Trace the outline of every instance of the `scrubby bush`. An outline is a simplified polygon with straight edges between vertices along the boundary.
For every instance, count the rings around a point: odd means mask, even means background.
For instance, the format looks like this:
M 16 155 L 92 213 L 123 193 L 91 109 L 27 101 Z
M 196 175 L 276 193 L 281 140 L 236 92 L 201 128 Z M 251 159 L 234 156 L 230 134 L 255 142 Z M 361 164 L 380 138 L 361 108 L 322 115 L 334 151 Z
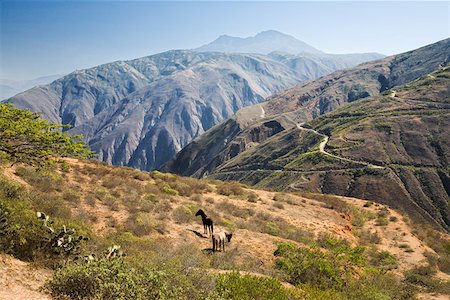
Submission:
M 283 300 L 288 300 L 288 294 L 279 281 L 273 278 L 258 277 L 250 275 L 241 275 L 236 272 L 228 274 L 222 274 L 217 277 L 215 289 L 208 299 L 224 299 L 247 300 L 260 299 Z
M 7 198 L 11 199 L 20 197 L 23 191 L 23 190 L 22 186 L 15 182 L 8 180 L 4 178 L 0 177 L 0 195 L 1 195 Z
M 428 225 L 422 224 L 415 224 L 411 224 L 414 228 L 414 234 L 416 235 L 438 254 L 437 265 L 440 271 L 450 274 L 450 241 L 447 237 L 447 235 L 432 228 Z
M 63 185 L 63 182 L 61 176 L 47 169 L 37 169 L 32 167 L 26 166 L 21 166 L 16 169 L 16 174 L 21 177 L 32 186 L 40 191 L 45 193 L 57 191 L 60 192 Z
M 372 232 L 369 230 L 360 229 L 355 231 L 355 235 L 360 239 L 361 244 L 365 245 L 368 244 L 378 244 L 381 242 L 381 238 L 378 233 L 374 232 Z
M 225 218 L 221 219 L 221 220 L 219 224 L 220 224 L 220 225 L 232 230 L 236 229 L 237 225 L 232 221 Z
M 264 213 L 257 213 L 246 221 L 239 223 L 239 227 L 248 229 L 252 231 L 266 233 L 275 236 L 284 237 L 282 238 L 288 239 L 299 242 L 308 243 L 312 241 L 314 234 L 309 231 L 302 228 L 299 228 L 289 223 L 285 219 L 278 217 L 272 217 L 271 215 Z
M 282 271 L 286 274 L 288 281 L 293 284 L 306 283 L 324 289 L 328 289 L 332 288 L 339 289 L 343 288 L 350 280 L 359 267 L 365 265 L 365 260 L 363 256 L 364 248 L 360 247 L 352 247 L 347 244 L 339 244 L 331 246 L 329 251 L 323 251 L 317 248 L 296 247 L 292 244 L 286 243 L 281 243 L 273 254 L 277 257 L 276 264 L 276 268 Z
M 72 203 L 76 204 L 80 202 L 80 197 L 81 197 L 80 193 L 75 190 L 71 189 L 66 189 L 68 190 L 64 191 L 62 196 L 64 200 L 65 200 Z
M 230 202 L 225 200 L 214 205 L 217 209 L 217 210 L 222 212 L 225 214 L 232 215 L 236 217 L 246 219 L 249 217 L 253 216 L 255 213 L 254 209 L 250 208 L 246 208 L 238 206 Z
M 410 270 L 405 273 L 405 281 L 412 284 L 417 285 L 423 288 L 428 292 L 432 292 L 446 294 L 450 294 L 450 281 L 444 281 L 435 277 L 437 270 L 434 266 L 419 266 Z
M 47 285 L 53 296 L 58 297 L 64 296 L 73 299 L 169 299 L 182 299 L 182 291 L 178 288 L 170 285 L 168 276 L 163 272 L 144 270 L 138 271 L 119 259 L 109 260 L 104 259 L 85 264 L 70 264 L 56 271 L 54 275 Z
M 195 211 L 193 211 L 187 206 L 183 206 L 185 205 L 178 207 L 173 210 L 172 215 L 175 222 L 180 224 L 187 223 L 191 222 L 195 220 Z
M 396 269 L 398 266 L 398 261 L 396 257 L 391 254 L 387 251 L 380 251 L 372 250 L 368 252 L 368 263 L 369 265 L 378 267 L 385 270 L 389 270 Z
M 139 212 L 133 215 L 130 215 L 126 222 L 126 228 L 127 230 L 132 232 L 138 236 L 143 236 L 149 234 L 155 227 L 156 229 L 156 221 L 152 219 L 154 218 L 149 213 Z
M 316 240 L 317 244 L 323 248 L 328 249 L 334 249 L 338 247 L 347 247 L 350 243 L 346 240 L 326 233 L 323 233 L 319 234 Z
M 161 191 L 169 195 L 176 196 L 180 195 L 178 194 L 180 193 L 176 190 L 172 188 L 167 185 L 165 185 L 161 187 Z
M 123 181 L 120 177 L 109 174 L 102 179 L 102 186 L 103 186 L 108 189 L 113 189 L 121 185 L 122 181 Z
M 228 183 L 224 182 L 222 183 L 216 187 L 216 192 L 219 194 L 227 196 L 243 196 L 245 193 L 245 191 L 239 183 L 234 182 Z
M 58 193 L 49 193 L 35 192 L 33 193 L 29 193 L 25 198 L 30 202 L 33 209 L 45 212 L 55 218 L 67 219 L 71 218 L 72 214 L 71 210 L 68 203 L 62 199 Z
M 382 216 L 378 216 L 375 222 L 375 226 L 385 226 L 389 224 L 387 223 L 389 223 L 387 218 Z
M 255 203 L 260 200 L 259 196 L 255 193 L 253 192 L 248 192 L 247 199 L 249 202 L 254 203 Z
M 23 204 L 23 203 L 16 201 L 18 202 L 10 203 L 0 202 L 0 210 L 2 211 L 3 221 L 2 237 L 0 240 L 0 249 L 20 259 L 28 261 L 35 259 L 38 256 L 42 255 L 41 250 L 44 247 L 45 239 L 47 233 L 46 231 L 37 220 L 35 212 L 29 209 Z

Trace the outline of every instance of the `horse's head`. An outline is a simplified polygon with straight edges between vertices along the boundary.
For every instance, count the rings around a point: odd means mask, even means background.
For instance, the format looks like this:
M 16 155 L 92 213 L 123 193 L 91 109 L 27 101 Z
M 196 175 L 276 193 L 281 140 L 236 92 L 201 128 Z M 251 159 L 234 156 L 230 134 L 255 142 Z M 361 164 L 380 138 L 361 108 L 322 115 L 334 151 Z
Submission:
M 199 209 L 195 215 L 196 216 L 205 216 L 206 215 L 202 209 Z
M 233 233 L 225 233 L 227 241 L 230 242 L 233 235 Z

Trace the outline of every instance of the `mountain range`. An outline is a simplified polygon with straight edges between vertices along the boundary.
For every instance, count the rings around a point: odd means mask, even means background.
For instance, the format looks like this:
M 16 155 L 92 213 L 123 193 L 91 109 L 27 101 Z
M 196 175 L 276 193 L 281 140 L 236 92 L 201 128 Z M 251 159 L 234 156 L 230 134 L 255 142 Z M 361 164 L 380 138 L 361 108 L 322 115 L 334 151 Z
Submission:
M 362 62 L 383 57 L 379 54 L 330 55 L 317 50 L 296 39 L 275 31 L 269 31 L 233 44 L 239 49 L 247 49 L 253 53 L 228 53 L 230 48 L 222 47 L 217 41 L 194 50 L 175 50 L 133 60 L 119 61 L 72 73 L 56 80 L 50 84 L 33 88 L 6 100 L 18 107 L 42 113 L 43 117 L 55 123 L 71 125 L 70 133 L 83 134 L 90 147 L 98 154 L 99 159 L 109 163 L 149 170 L 160 167 L 192 140 L 242 108 L 257 103 L 300 82 L 315 79 L 337 70 L 354 66 Z M 213 47 L 214 52 L 206 51 L 205 47 Z M 219 41 L 228 38 L 220 37 Z M 253 47 L 246 46 L 250 42 Z
M 448 199 L 450 192 L 450 173 L 449 168 L 450 138 L 448 129 L 450 122 L 449 68 L 445 68 L 450 62 L 450 38 L 412 51 L 363 64 L 351 69 L 336 72 L 313 81 L 303 83 L 276 95 L 259 104 L 244 108 L 188 145 L 161 169 L 183 175 L 240 181 L 257 186 L 288 191 L 308 191 L 329 193 L 375 200 L 406 211 L 421 221 L 448 229 L 450 225 L 450 208 Z

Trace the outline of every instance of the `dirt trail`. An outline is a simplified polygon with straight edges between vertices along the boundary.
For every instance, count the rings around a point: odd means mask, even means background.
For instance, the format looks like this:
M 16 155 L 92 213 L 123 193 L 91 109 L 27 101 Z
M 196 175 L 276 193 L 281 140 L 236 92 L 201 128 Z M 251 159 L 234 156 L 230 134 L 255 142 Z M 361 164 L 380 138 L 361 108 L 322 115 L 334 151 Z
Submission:
M 52 299 L 49 295 L 43 292 L 42 288 L 47 278 L 51 277 L 51 271 L 45 270 L 46 269 L 33 268 L 29 263 L 23 262 L 5 254 L 0 254 L 0 300 L 41 300 Z
M 326 144 L 327 144 L 329 140 L 329 136 L 328 136 L 317 131 L 313 129 L 302 127 L 302 124 L 297 124 L 297 128 L 301 130 L 311 131 L 312 132 L 323 137 L 323 139 L 319 146 L 319 151 L 324 154 L 331 157 L 342 161 L 359 164 L 364 165 L 371 168 L 378 169 L 384 169 L 384 167 L 371 164 L 367 162 L 359 161 L 350 159 L 343 157 L 338 156 L 326 151 L 325 150 Z
M 29 186 L 29 184 L 20 177 L 15 174 L 15 167 L 4 167 L 3 170 L 3 175 L 7 178 L 15 181 L 28 188 Z M 1 172 L 1 168 L 0 170 Z

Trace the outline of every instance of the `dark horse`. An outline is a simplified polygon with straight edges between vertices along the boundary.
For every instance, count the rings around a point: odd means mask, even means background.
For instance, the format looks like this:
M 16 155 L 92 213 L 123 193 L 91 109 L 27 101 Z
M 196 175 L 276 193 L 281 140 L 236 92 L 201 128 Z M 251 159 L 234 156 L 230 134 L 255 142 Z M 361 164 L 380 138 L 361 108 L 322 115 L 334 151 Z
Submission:
M 204 234 L 208 234 L 208 229 L 211 236 L 213 233 L 213 223 L 212 219 L 208 217 L 202 209 L 199 209 L 195 216 L 201 216 L 204 228 Z

